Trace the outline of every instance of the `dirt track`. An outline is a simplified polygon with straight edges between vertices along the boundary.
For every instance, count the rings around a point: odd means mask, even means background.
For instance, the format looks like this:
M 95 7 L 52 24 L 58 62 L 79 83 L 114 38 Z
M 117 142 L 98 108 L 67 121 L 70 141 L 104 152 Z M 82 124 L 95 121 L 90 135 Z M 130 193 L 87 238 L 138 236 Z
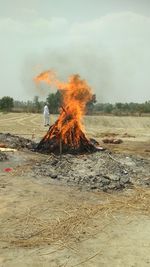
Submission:
M 13 163 L 13 172 L 7 173 L 3 171 L 4 167 L 8 167 L 10 161 L 0 163 L 0 242 L 0 267 L 21 267 L 32 266 L 71 267 L 75 266 L 88 267 L 110 266 L 114 267 L 119 266 L 127 267 L 131 266 L 140 267 L 150 266 L 150 257 L 149 253 L 150 243 L 149 231 L 150 231 L 149 211 L 150 203 L 150 188 L 144 188 L 130 189 L 123 192 L 114 193 L 92 192 L 81 191 L 77 188 L 63 186 L 52 182 L 48 183 L 47 179 L 43 178 L 42 180 L 28 176 L 28 168 L 38 162 L 40 158 L 46 159 L 46 156 L 24 152 L 18 152 L 18 161 Z M 106 145 L 112 150 L 132 154 L 137 154 L 148 159 L 150 158 L 149 146 L 150 142 L 150 118 L 89 117 L 86 117 L 85 122 L 88 135 L 97 139 L 102 143 L 103 136 L 110 136 L 114 135 L 123 139 L 123 143 L 119 145 Z M 0 115 L 0 132 L 9 132 L 37 140 L 41 138 L 46 131 L 42 124 L 42 116 L 34 114 L 5 114 L 4 116 Z M 56 117 L 52 116 L 51 121 L 54 122 Z M 17 170 L 15 166 L 20 165 Z

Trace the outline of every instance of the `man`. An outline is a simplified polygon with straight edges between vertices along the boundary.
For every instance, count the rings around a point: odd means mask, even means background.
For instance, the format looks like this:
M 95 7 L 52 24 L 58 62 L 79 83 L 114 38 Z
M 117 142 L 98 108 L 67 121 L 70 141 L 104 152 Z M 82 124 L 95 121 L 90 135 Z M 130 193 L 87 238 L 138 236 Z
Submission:
M 47 103 L 46 103 L 44 107 L 44 126 L 49 126 L 50 124 L 49 113 L 49 109 Z

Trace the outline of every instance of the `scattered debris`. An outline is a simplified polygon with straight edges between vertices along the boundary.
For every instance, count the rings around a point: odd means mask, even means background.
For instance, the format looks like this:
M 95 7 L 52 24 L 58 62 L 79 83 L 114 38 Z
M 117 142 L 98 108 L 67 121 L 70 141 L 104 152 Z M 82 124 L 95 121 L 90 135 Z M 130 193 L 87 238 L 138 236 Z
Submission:
M 13 169 L 8 167 L 9 168 L 5 168 L 4 170 L 5 172 L 9 172 L 13 171 Z
M 7 157 L 6 153 L 0 151 L 0 161 L 4 161 L 8 159 L 8 155 Z
M 127 133 L 125 133 L 121 136 L 124 138 L 135 138 L 135 136 L 133 135 L 131 135 L 126 132 Z
M 0 146 L 0 151 L 5 152 L 13 152 L 18 151 L 16 149 L 12 148 L 5 147 L 1 148 Z
M 0 148 L 6 148 L 6 144 L 0 143 Z
M 104 132 L 99 134 L 101 135 L 99 136 L 104 137 L 112 137 L 110 138 L 115 137 L 119 135 L 117 133 L 109 132 Z
M 123 140 L 121 139 L 107 138 L 106 138 L 102 140 L 104 142 L 102 143 L 111 144 L 119 144 L 123 142 Z

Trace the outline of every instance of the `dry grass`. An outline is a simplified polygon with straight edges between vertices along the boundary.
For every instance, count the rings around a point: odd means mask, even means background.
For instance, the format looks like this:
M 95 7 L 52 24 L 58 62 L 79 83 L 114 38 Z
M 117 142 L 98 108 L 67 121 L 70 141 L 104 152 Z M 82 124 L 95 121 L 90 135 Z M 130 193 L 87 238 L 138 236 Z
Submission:
M 136 135 L 136 137 L 141 135 L 146 138 L 149 137 L 150 123 L 149 117 L 132 117 L 130 116 L 126 117 L 104 116 L 86 116 L 84 119 L 85 126 L 87 133 L 96 137 L 101 137 L 102 134 L 106 132 L 107 133 L 113 132 L 115 134 L 122 134 L 127 133 L 131 135 Z M 9 132 L 13 134 L 18 134 L 22 135 L 26 137 L 32 138 L 34 134 L 36 139 L 36 137 L 42 137 L 45 132 L 48 129 L 43 126 L 43 115 L 41 114 L 16 113 L 12 113 L 4 114 L 0 113 L 0 118 L 1 132 Z M 51 125 L 56 121 L 58 115 L 50 115 Z
M 85 238 L 85 231 L 87 236 L 93 235 L 93 231 L 96 229 L 92 229 L 92 219 L 96 216 L 101 216 L 103 219 L 110 216 L 113 216 L 120 211 L 123 211 L 129 213 L 135 213 L 139 212 L 145 215 L 150 215 L 150 189 L 137 188 L 129 194 L 131 195 L 113 195 L 103 194 L 104 203 L 95 205 L 97 204 L 92 205 L 86 204 L 78 206 L 78 208 L 74 209 L 71 207 L 67 210 L 61 211 L 61 215 L 58 217 L 53 218 L 55 219 L 46 218 L 45 214 L 48 214 L 49 212 L 48 202 L 43 202 L 42 206 L 34 206 L 27 211 L 24 211 L 20 214 L 12 215 L 9 219 L 5 221 L 5 230 L 1 228 L 0 240 L 9 243 L 9 245 L 13 245 L 21 247 L 34 247 L 42 245 L 51 244 L 58 244 L 62 246 L 69 246 L 73 241 L 77 240 L 83 236 L 83 234 Z M 103 230 L 103 220 L 101 220 L 101 225 L 98 231 Z M 84 229 L 88 229 L 89 224 L 90 226 L 88 232 Z M 59 213 L 57 210 L 57 217 Z

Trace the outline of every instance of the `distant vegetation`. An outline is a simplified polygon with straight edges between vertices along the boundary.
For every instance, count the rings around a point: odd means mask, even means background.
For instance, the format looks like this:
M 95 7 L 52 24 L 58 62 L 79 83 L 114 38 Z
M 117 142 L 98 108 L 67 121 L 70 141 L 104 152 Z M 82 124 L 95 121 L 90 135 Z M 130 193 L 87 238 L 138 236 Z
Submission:
M 8 111 L 12 111 L 12 109 L 14 106 L 14 102 L 13 98 L 12 98 L 8 96 L 4 96 L 4 97 L 0 99 L 0 110 L 10 112 Z
M 5 112 L 19 112 L 38 113 L 42 113 L 45 102 L 47 103 L 48 103 L 49 109 L 51 114 L 55 114 L 59 112 L 59 109 L 61 105 L 61 95 L 60 91 L 55 92 L 57 93 L 52 93 L 47 96 L 46 101 L 40 101 L 38 96 L 35 96 L 33 100 L 31 101 L 16 101 L 12 98 L 8 96 L 4 96 L 4 97 L 0 99 L 0 111 Z M 87 109 L 86 107 L 87 113 L 88 115 L 92 115 L 96 114 L 98 115 L 103 114 L 118 115 L 116 116 L 123 115 L 136 115 L 140 116 L 143 114 L 150 114 L 150 100 L 145 102 L 146 103 L 132 103 L 134 102 L 128 103 L 117 103 L 113 104 L 109 103 L 98 103 L 96 100 L 96 95 L 93 95 L 92 100 L 87 103 Z
M 150 100 L 143 103 L 132 103 L 134 102 L 126 103 L 117 103 L 113 104 L 107 103 L 97 103 L 94 105 L 93 112 L 99 114 L 104 114 L 121 115 L 139 115 L 139 116 L 143 114 L 150 114 Z

